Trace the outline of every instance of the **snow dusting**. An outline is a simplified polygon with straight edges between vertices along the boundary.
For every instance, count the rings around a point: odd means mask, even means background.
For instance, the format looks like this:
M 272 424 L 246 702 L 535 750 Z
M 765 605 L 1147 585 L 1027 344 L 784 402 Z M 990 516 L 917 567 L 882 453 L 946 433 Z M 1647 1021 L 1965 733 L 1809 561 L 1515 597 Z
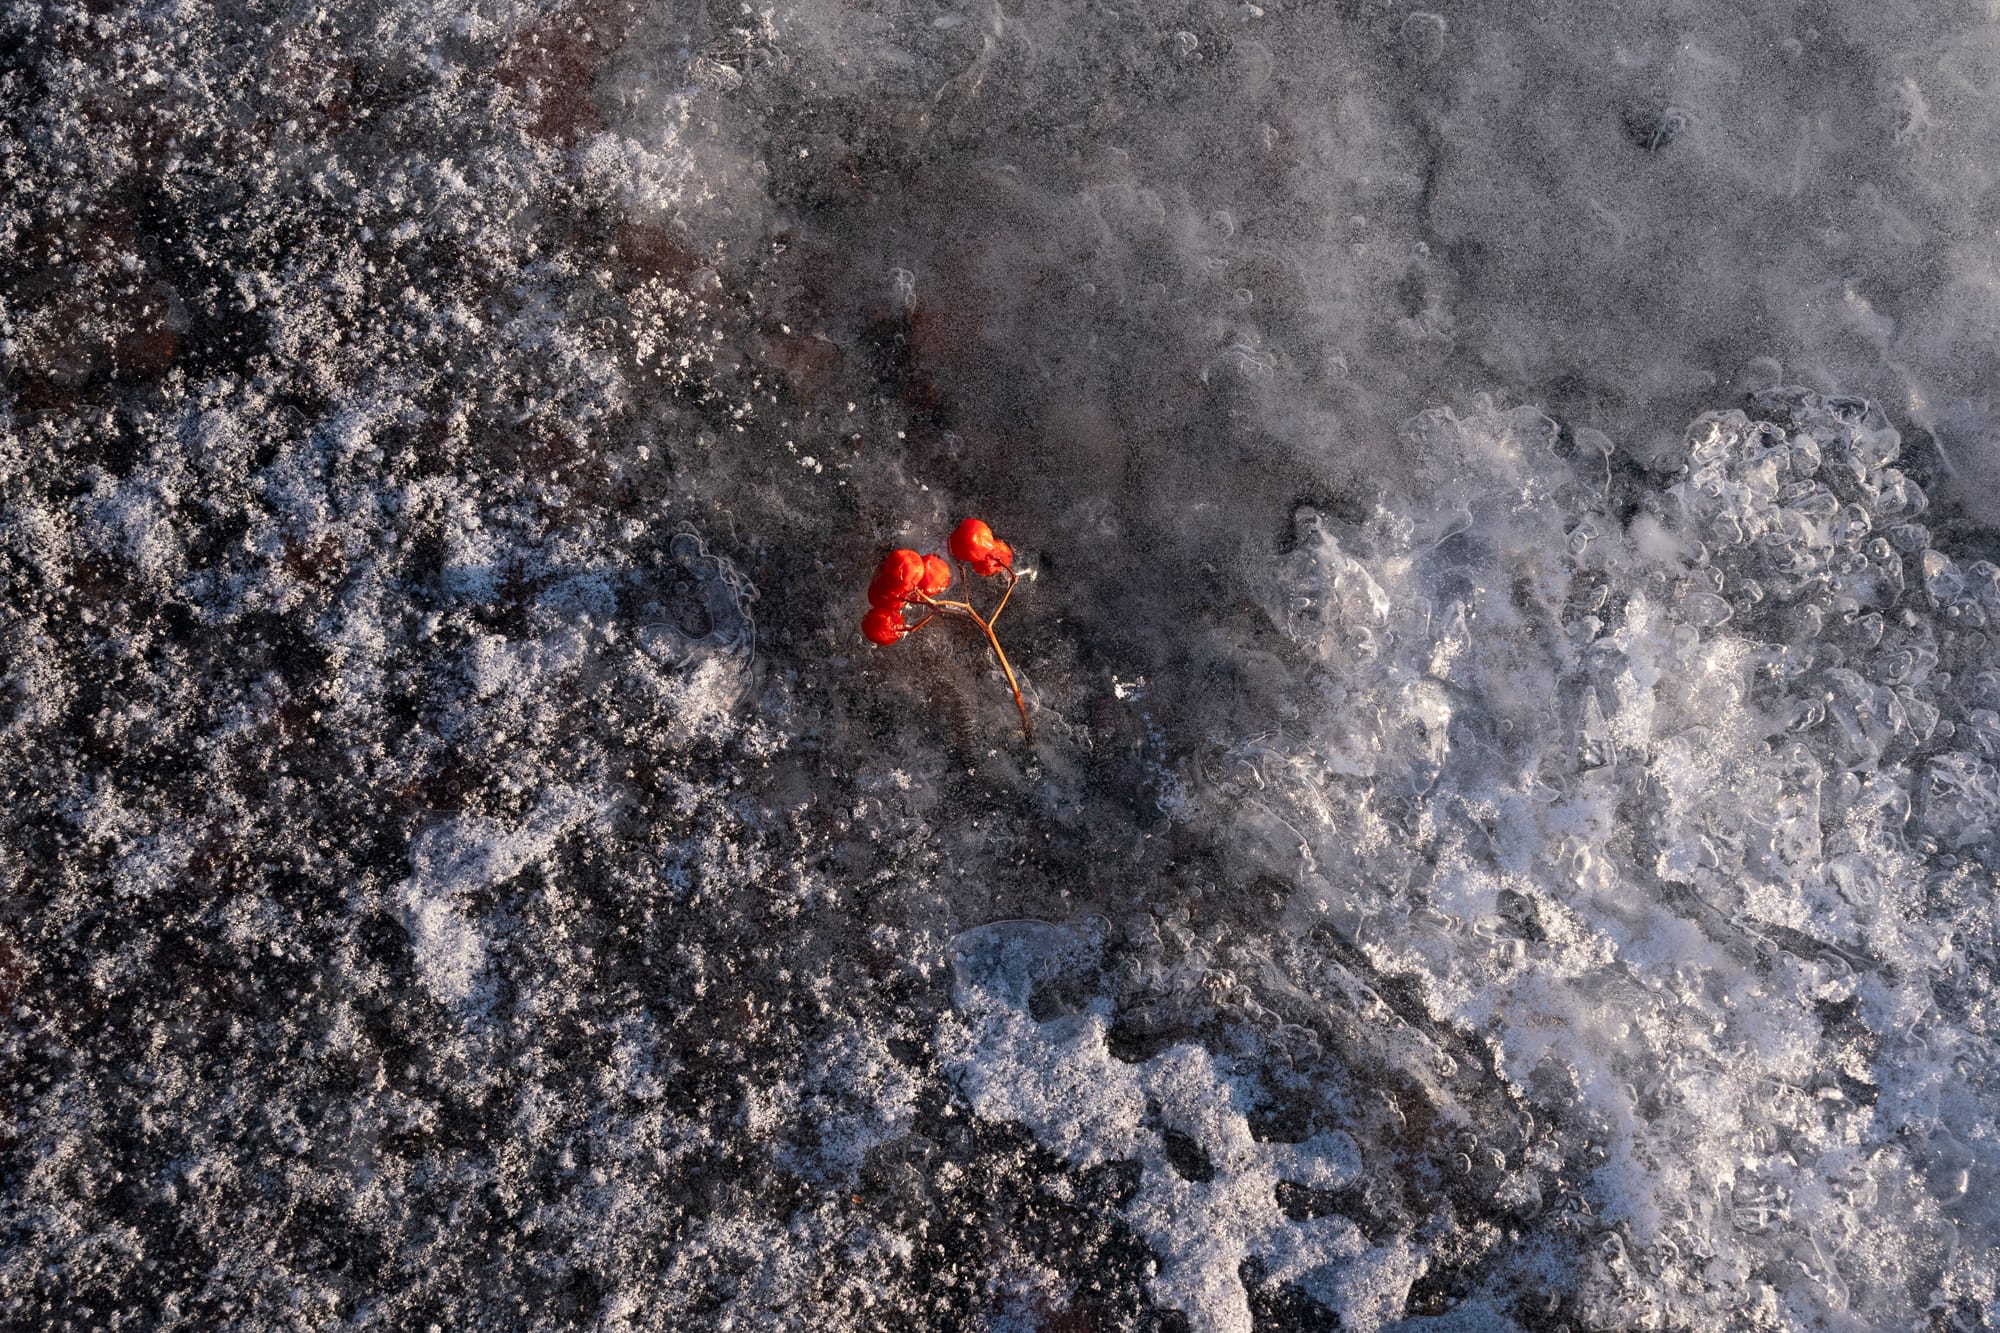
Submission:
M 2000 325 L 1999 16 L 1989 6 L 1465 4 L 874 0 L 388 0 L 367 4 L 21 1 L 0 8 L 0 1326 L 28 1329 L 992 1330 L 996 1333 L 1769 1333 L 2000 1328 Z M 1024 575 L 1003 623 L 1035 739 L 981 642 L 950 621 L 883 649 L 858 633 L 870 570 L 972 515 L 992 523 Z

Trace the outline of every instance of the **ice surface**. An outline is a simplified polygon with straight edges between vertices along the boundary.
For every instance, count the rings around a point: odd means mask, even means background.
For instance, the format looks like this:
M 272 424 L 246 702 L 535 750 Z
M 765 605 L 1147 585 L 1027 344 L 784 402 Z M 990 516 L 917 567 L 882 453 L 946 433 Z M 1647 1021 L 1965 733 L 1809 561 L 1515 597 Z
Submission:
M 1213 1055 L 1195 1043 L 1178 1044 L 1144 1062 L 1121 1061 L 1107 1046 L 1107 1004 L 1095 1003 L 1085 1013 L 1036 1022 L 1030 1009 L 1032 987 L 1095 951 L 1089 936 L 1035 921 L 983 926 L 953 943 L 960 1007 L 979 1022 L 948 1062 L 975 1115 L 1027 1125 L 1038 1141 L 1079 1166 L 1114 1158 L 1135 1161 L 1141 1170 L 1129 1217 L 1160 1266 L 1150 1290 L 1163 1306 L 1186 1312 L 1191 1327 L 1221 1333 L 1248 1333 L 1254 1322 L 1239 1270 L 1252 1262 L 1271 1280 L 1297 1283 L 1342 1317 L 1342 1327 L 1373 1330 L 1401 1314 L 1418 1266 L 1407 1246 L 1369 1247 L 1351 1221 L 1338 1217 L 1292 1222 L 1279 1210 L 1279 1184 L 1333 1191 L 1352 1183 L 1363 1168 L 1352 1142 L 1336 1130 L 1292 1145 L 1258 1142 L 1246 1118 L 1254 1095 L 1219 1069 Z
M 0 1325 L 29 1328 L 1309 1330 L 1974 1329 L 2000 1324 L 2000 1117 L 1994 1080 L 2000 711 L 1994 56 L 2000 23 L 1988 6 L 1057 4 L 435 0 L 329 7 L 163 1 L 0 10 Z M 979 646 L 938 634 L 876 652 L 854 633 L 866 574 L 886 546 L 933 546 L 966 513 L 989 518 L 1032 573 L 1006 614 L 1040 740 L 1025 747 Z

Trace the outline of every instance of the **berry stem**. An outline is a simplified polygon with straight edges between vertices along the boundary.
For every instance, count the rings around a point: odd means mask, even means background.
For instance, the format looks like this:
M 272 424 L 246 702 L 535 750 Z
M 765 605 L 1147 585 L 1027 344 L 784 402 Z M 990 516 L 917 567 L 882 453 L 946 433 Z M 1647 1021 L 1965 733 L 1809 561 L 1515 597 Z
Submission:
M 973 617 L 985 633 L 1005 674 L 1017 706 L 1024 732 L 1024 737 L 1029 744 L 1033 743 L 1033 730 L 1026 711 L 1024 701 L 1012 668 L 988 619 L 982 619 L 974 612 Z
M 992 619 L 997 617 L 999 608 L 995 610 L 993 617 L 982 617 L 968 602 L 939 600 L 920 594 L 917 600 L 934 610 L 920 625 L 940 614 L 962 615 L 977 625 L 984 634 L 993 650 L 1007 680 L 1019 713 L 1026 740 L 1032 745 L 1034 735 L 1015 673 L 992 627 Z M 1012 589 L 1012 576 L 1010 571 L 1009 593 Z M 1001 606 L 1006 602 L 1004 593 Z
M 1010 567 L 1002 570 L 1006 579 L 1006 585 L 1001 598 L 995 609 L 987 619 L 989 624 L 997 621 L 1018 581 L 1018 576 Z

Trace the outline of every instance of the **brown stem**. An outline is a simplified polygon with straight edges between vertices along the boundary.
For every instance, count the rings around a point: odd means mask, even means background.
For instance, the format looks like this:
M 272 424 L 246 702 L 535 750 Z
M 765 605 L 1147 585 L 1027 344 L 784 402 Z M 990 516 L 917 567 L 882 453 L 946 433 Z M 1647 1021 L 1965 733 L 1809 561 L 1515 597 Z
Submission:
M 992 628 L 990 620 L 979 618 L 975 612 L 973 618 L 985 633 L 1005 674 L 1017 706 L 1026 741 L 1032 745 L 1034 737 L 1021 692 L 1010 664 Z
M 1017 707 L 1026 740 L 1032 745 L 1034 735 L 1015 673 L 992 627 L 992 618 L 981 616 L 968 602 L 942 601 L 919 594 L 918 600 L 933 609 L 933 616 L 927 617 L 924 623 L 938 614 L 950 613 L 964 616 L 977 624 L 988 640 L 1005 675 Z
M 997 621 L 1018 581 L 1018 576 L 1010 569 L 1003 569 L 1007 582 L 1001 598 L 995 609 L 987 619 L 989 624 Z

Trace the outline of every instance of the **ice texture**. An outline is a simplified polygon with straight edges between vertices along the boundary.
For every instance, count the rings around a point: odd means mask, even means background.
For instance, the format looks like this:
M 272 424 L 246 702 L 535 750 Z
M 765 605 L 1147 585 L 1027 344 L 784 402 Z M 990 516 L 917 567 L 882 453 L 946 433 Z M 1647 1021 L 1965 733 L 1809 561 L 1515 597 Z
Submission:
M 1059 957 L 1090 952 L 1090 941 L 1048 923 L 1020 922 L 984 926 L 954 942 L 961 1008 L 977 1022 L 946 1061 L 975 1115 L 1027 1125 L 1038 1142 L 1080 1166 L 1118 1158 L 1136 1163 L 1141 1174 L 1127 1211 L 1131 1224 L 1147 1242 L 1158 1268 L 1149 1288 L 1162 1306 L 1180 1311 L 1201 1333 L 1249 1333 L 1255 1324 L 1240 1273 L 1250 1263 L 1267 1280 L 1295 1283 L 1342 1317 L 1341 1327 L 1372 1331 L 1402 1314 L 1417 1265 L 1407 1244 L 1370 1247 L 1351 1220 L 1338 1216 L 1293 1221 L 1279 1208 L 1279 1186 L 1331 1191 L 1353 1184 L 1363 1167 L 1350 1140 L 1336 1130 L 1295 1144 L 1262 1142 L 1252 1133 L 1247 1114 L 1255 1102 L 1254 1084 L 1236 1082 L 1198 1043 L 1179 1043 L 1145 1061 L 1120 1060 L 1107 1045 L 1109 1005 L 1099 1000 L 1083 1013 L 1036 1022 L 1029 1007 L 1031 986 Z
M 1416 419 L 1408 443 L 1475 485 L 1442 488 L 1445 515 L 1378 512 L 1349 535 L 1358 560 L 1311 518 L 1312 560 L 1289 567 L 1270 592 L 1273 616 L 1339 679 L 1343 709 L 1382 719 L 1360 742 L 1346 720 L 1236 750 L 1232 783 L 1247 799 L 1242 844 L 1294 888 L 1295 909 L 1409 985 L 1403 1017 L 1469 1034 L 1522 1111 L 1563 1126 L 1590 1165 L 1565 1199 L 1601 1238 L 1574 1292 L 1592 1326 L 1718 1327 L 1757 1309 L 1775 1325 L 1887 1327 L 1918 1318 L 1918 1286 L 1934 1312 L 1953 1288 L 1984 1291 L 1988 1249 L 1964 1250 L 1962 1180 L 1938 1188 L 1932 1141 L 1966 1148 L 1989 1137 L 1953 1116 L 1992 1103 L 1982 1058 L 1958 1059 L 1982 1028 L 1954 1003 L 1992 906 L 1991 860 L 1974 852 L 1995 834 L 1978 741 L 1958 729 L 1985 701 L 1994 649 L 1976 600 L 1937 576 L 1950 564 L 1915 523 L 1924 495 L 1899 469 L 1898 435 L 1870 403 L 1784 389 L 1692 424 L 1673 474 L 1626 487 L 1583 449 L 1561 459 L 1558 425 L 1533 409 Z M 1441 756 L 1393 739 L 1406 727 L 1426 736 L 1443 707 L 1417 704 L 1433 681 L 1455 702 Z M 1508 1182 L 1547 1208 L 1552 1180 L 1529 1168 Z M 1873 1228 L 1884 1199 L 1895 1199 L 1895 1243 Z M 1404 635 L 1380 633 L 1395 606 L 1409 607 Z M 1303 603 L 1342 609 L 1302 624 Z M 1436 544 L 1420 534 L 1448 523 L 1458 532 Z M 1365 579 L 1380 595 L 1345 596 Z
M 912 5 L 903 1 L 399 0 L 353 5 L 55 2 L 0 7 L 0 1327 L 32 1329 L 1179 1330 L 1968 1330 L 1999 1326 L 2000 441 L 1989 386 L 2000 337 L 1991 6 L 1236 3 Z M 932 547 L 966 514 L 992 521 L 1028 575 L 1005 621 L 1038 734 L 1028 746 L 979 643 L 936 632 L 879 652 L 856 633 L 868 571 L 890 546 Z

